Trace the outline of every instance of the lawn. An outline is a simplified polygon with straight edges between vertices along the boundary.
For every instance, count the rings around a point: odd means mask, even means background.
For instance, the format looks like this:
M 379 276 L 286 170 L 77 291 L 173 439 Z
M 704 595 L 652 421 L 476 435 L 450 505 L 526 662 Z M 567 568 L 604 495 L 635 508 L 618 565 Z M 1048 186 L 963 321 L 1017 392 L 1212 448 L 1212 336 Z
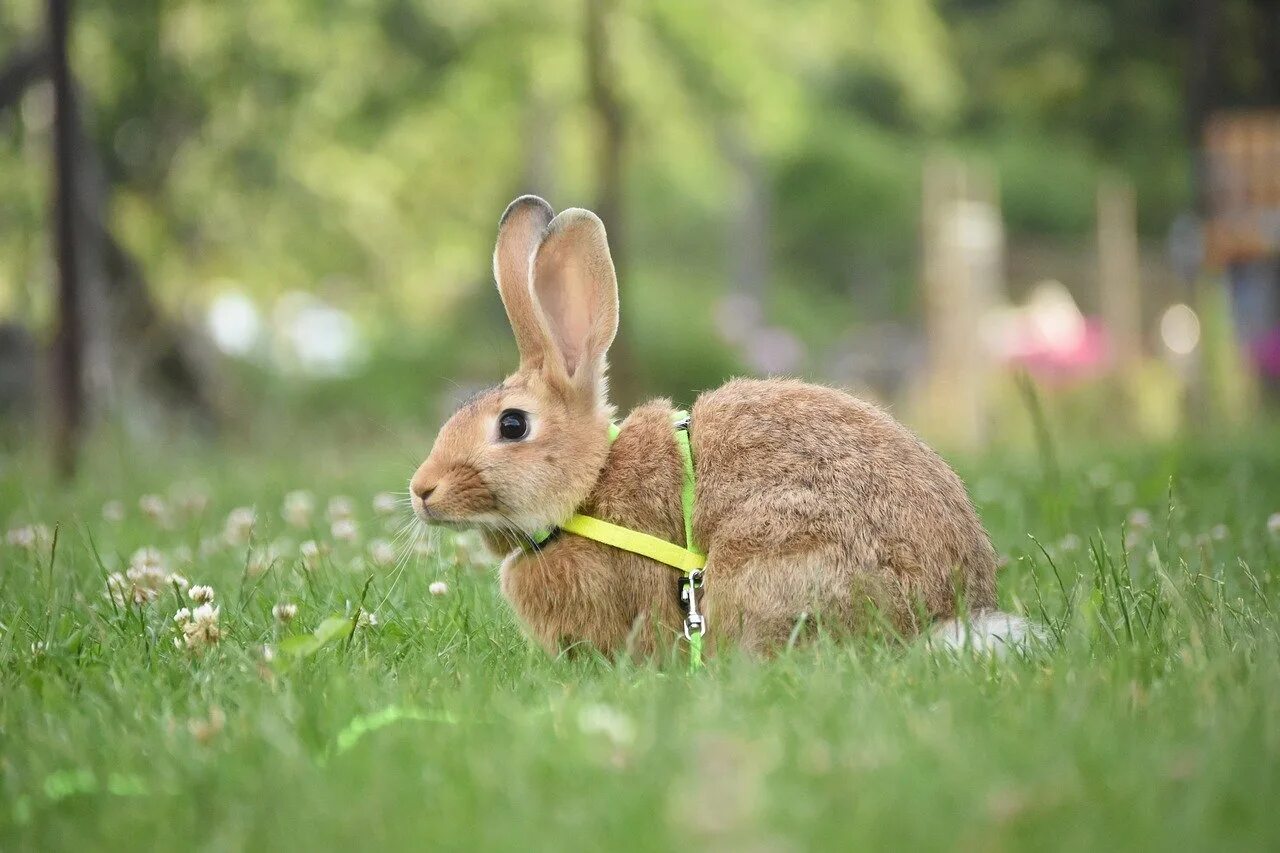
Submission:
M 1053 465 L 1013 453 L 957 461 L 1002 556 L 1001 601 L 1049 626 L 1050 646 L 1026 657 L 949 656 L 888 637 L 794 648 L 767 662 L 729 654 L 692 676 L 679 659 L 638 664 L 590 658 L 550 659 L 526 645 L 498 593 L 493 565 L 449 537 L 422 540 L 403 506 L 377 495 L 402 489 L 426 438 L 392 434 L 361 440 L 259 438 L 251 448 L 100 446 L 76 488 L 53 488 L 32 452 L 0 458 L 0 659 L 0 849 L 677 849 L 1280 849 L 1280 435 L 1239 442 L 1063 452 Z M 191 595 L 207 584 L 215 596 L 203 612 Z M 297 605 L 289 622 L 272 613 L 276 605 Z

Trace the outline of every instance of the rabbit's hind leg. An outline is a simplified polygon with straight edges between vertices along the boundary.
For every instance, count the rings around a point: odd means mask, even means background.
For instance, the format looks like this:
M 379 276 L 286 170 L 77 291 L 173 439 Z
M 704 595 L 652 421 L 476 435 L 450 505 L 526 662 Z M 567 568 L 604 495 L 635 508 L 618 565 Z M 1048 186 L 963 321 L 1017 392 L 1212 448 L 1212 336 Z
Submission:
M 759 555 L 731 566 L 717 562 L 713 555 L 708 561 L 705 606 L 713 643 L 740 647 L 752 654 L 768 655 L 791 643 L 813 638 L 819 630 L 842 635 L 865 628 L 869 620 L 867 601 L 886 602 L 885 590 L 872 588 L 874 559 L 871 554 L 853 555 L 846 550 L 833 546 L 785 555 Z

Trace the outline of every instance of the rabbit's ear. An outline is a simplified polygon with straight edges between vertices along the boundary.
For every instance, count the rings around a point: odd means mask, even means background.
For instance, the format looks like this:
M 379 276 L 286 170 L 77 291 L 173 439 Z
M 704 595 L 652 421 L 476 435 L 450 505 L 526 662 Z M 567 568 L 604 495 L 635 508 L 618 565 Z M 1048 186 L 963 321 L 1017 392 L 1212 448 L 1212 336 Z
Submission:
M 537 196 L 527 195 L 516 199 L 507 208 L 499 222 L 499 232 L 493 258 L 494 275 L 518 348 L 522 368 L 538 369 L 543 366 L 550 344 L 550 334 L 532 295 L 531 280 L 533 256 L 555 214 L 549 204 Z
M 535 254 L 532 281 L 534 298 L 549 331 L 551 341 L 565 374 L 575 386 L 600 390 L 605 368 L 605 356 L 618 328 L 618 301 L 616 277 L 604 226 L 598 217 L 589 211 L 575 208 L 563 211 L 552 220 Z

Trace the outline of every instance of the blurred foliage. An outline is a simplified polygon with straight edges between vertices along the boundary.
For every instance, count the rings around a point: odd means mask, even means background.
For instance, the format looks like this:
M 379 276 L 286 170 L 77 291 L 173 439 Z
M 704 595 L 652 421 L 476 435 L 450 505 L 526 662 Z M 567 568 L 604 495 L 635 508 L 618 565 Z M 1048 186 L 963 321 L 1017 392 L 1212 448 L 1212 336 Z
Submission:
M 625 324 L 645 322 L 632 343 L 647 372 L 674 390 L 716 379 L 739 363 L 701 320 L 685 328 L 664 309 L 673 295 L 709 307 L 733 276 L 732 216 L 740 200 L 740 160 L 756 163 L 768 207 L 769 280 L 784 290 L 788 323 L 804 324 L 803 337 L 865 318 L 902 316 L 913 307 L 921 162 L 930 149 L 948 146 L 995 165 L 1011 231 L 1085 235 L 1092 224 L 1094 178 L 1104 169 L 1123 168 L 1137 181 L 1142 227 L 1157 236 L 1187 200 L 1181 68 L 1187 12 L 1153 0 L 1111 3 L 1070 0 L 805 0 L 791 4 L 620 0 L 609 6 L 609 59 L 627 118 Z M 93 138 L 114 186 L 113 226 L 143 262 L 162 301 L 181 310 L 197 310 L 217 291 L 235 287 L 265 301 L 289 290 L 306 290 L 354 312 L 380 347 L 400 347 L 404 334 L 426 335 L 443 360 L 462 366 L 461 342 L 475 321 L 501 335 L 489 287 L 488 259 L 498 213 L 520 191 L 540 191 L 558 207 L 594 203 L 597 132 L 585 71 L 583 3 L 560 0 L 533 5 L 501 0 L 449 3 L 408 0 L 138 0 L 127 5 L 77 3 L 72 53 Z M 0 120 L 0 310 L 45 325 L 48 315 L 46 242 L 48 95 L 41 87 Z M 0 7 L 0 58 L 39 36 L 42 3 L 11 0 Z

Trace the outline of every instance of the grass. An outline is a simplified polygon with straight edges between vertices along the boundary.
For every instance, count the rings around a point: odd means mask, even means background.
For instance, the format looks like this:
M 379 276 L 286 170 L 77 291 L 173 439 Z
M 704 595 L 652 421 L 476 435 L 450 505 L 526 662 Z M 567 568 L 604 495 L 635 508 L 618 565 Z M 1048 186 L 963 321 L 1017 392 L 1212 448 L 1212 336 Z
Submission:
M 1272 434 L 1252 443 L 1064 453 L 1051 469 L 1005 457 L 961 465 L 999 550 L 1010 559 L 1001 579 L 1002 602 L 1048 624 L 1053 647 L 1028 658 L 949 657 L 883 639 L 791 649 L 767 663 L 729 654 L 692 677 L 677 660 L 638 665 L 595 658 L 549 659 L 526 646 L 499 596 L 491 569 L 467 565 L 444 539 L 430 556 L 406 555 L 399 567 L 373 565 L 367 542 L 398 529 L 370 507 L 373 494 L 402 485 L 413 466 L 412 441 L 259 440 L 256 449 L 104 448 L 75 489 L 52 488 L 31 456 L 8 456 L 0 470 L 0 523 L 57 526 L 57 545 L 0 547 L 0 849 L 21 849 L 612 848 L 667 850 L 685 844 L 716 849 L 1277 849 L 1280 841 L 1280 608 L 1276 604 L 1280 534 L 1268 531 L 1268 517 L 1280 509 L 1280 441 Z M 118 607 L 104 595 L 104 578 L 143 546 L 196 552 L 192 565 L 169 567 L 216 589 L 223 639 L 200 655 L 174 646 L 179 593 L 168 587 L 147 607 Z M 296 550 L 303 539 L 331 540 L 322 503 L 337 493 L 354 499 L 361 543 L 336 542 L 318 567 L 304 572 Z M 194 489 L 210 498 L 204 511 L 176 511 L 168 528 L 144 518 L 137 499 Z M 313 530 L 291 530 L 280 516 L 284 493 L 309 488 L 322 504 Z M 248 505 L 259 513 L 253 545 L 212 546 L 233 507 Z M 114 498 L 128 510 L 122 522 L 102 519 L 102 504 Z M 271 616 L 280 600 L 300 607 L 287 627 Z M 349 631 L 361 600 L 379 623 Z M 258 574 L 254 557 L 273 542 L 279 558 Z M 296 640 L 323 625 L 328 642 Z M 432 596 L 428 585 L 441 579 L 450 591 Z

